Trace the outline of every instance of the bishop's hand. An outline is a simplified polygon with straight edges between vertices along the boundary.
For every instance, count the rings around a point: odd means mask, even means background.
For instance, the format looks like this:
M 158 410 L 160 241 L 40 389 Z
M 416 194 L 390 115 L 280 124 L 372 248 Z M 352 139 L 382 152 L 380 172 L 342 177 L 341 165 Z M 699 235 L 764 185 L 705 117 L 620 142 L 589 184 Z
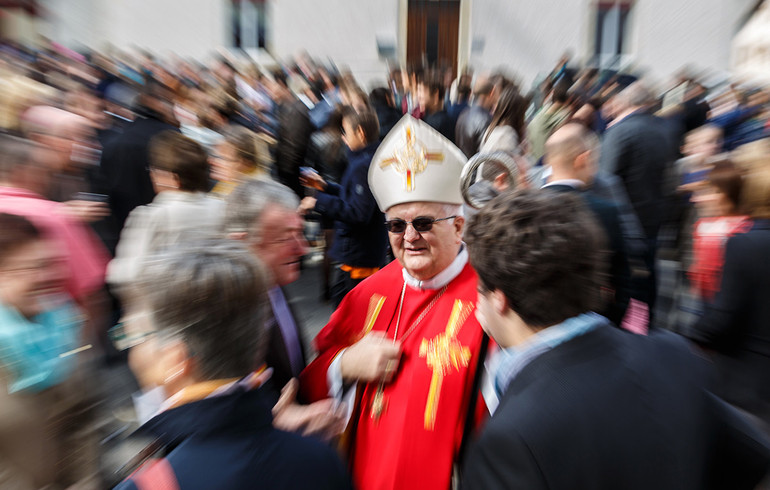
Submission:
M 390 340 L 381 332 L 371 332 L 360 340 L 346 349 L 343 353 L 340 362 L 340 368 L 343 379 L 347 381 L 360 381 L 365 382 L 390 381 L 397 371 L 401 355 L 401 343 Z

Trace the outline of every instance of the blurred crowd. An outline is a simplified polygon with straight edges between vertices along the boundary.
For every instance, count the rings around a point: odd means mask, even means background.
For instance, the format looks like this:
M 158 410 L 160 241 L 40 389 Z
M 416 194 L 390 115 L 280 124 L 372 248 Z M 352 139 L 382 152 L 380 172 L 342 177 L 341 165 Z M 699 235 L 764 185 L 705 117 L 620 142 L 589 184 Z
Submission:
M 316 352 L 306 345 L 283 287 L 297 280 L 311 245 L 322 257 L 317 295 L 342 309 L 329 325 L 341 322 L 353 306 L 345 296 L 396 259 L 417 279 L 434 279 L 447 264 L 420 278 L 415 258 L 397 247 L 393 235 L 428 232 L 456 215 L 397 216 L 370 185 L 375 159 L 382 168 L 402 162 L 377 156 L 406 114 L 423 122 L 462 151 L 464 216 L 474 216 L 474 244 L 494 222 L 486 205 L 516 191 L 518 199 L 544 187 L 558 193 L 578 192 L 597 222 L 602 239 L 590 247 L 606 249 L 602 301 L 591 308 L 619 328 L 642 335 L 668 329 L 703 348 L 716 368 L 716 394 L 745 414 L 760 431 L 770 435 L 770 317 L 770 93 L 766 87 L 728 84 L 707 87 L 697 74 L 683 71 L 661 86 L 631 74 L 577 66 L 565 55 L 529 89 L 511 74 L 414 65 L 383 74 L 382 83 L 365 92 L 350 72 L 306 56 L 266 68 L 246 59 L 221 53 L 208 64 L 180 58 L 161 59 L 147 52 L 79 53 L 52 42 L 35 50 L 9 43 L 0 48 L 0 488 L 103 488 L 118 484 L 150 456 L 168 454 L 188 439 L 205 438 L 217 431 L 235 435 L 259 428 L 260 442 L 213 439 L 169 461 L 183 484 L 181 469 L 214 463 L 217 471 L 194 476 L 196 488 L 249 488 L 234 466 L 253 464 L 275 488 L 349 488 L 346 468 L 323 440 L 336 439 L 349 417 L 333 394 L 333 383 L 310 386 L 302 372 Z M 150 438 L 105 433 L 99 374 L 106 364 L 125 363 L 127 348 L 137 385 L 136 421 L 175 438 L 170 447 Z M 369 381 L 374 402 L 378 376 L 390 378 L 398 351 L 395 335 L 391 346 L 377 346 L 377 357 L 367 356 L 341 367 L 340 394 L 350 379 Z M 155 488 L 146 481 L 162 481 L 170 470 L 159 463 L 124 488 Z M 416 151 L 428 165 L 441 159 L 430 146 L 416 147 L 408 131 L 402 151 Z M 358 487 L 380 488 L 376 471 L 356 469 L 352 477 Z M 332 364 L 341 349 L 323 334 L 314 346 Z M 407 170 L 403 181 L 410 192 L 425 182 Z M 266 400 L 239 394 L 265 386 Z M 296 475 L 288 462 L 302 458 L 303 471 Z M 446 443 L 462 453 L 466 438 Z M 474 346 L 472 367 L 487 345 Z M 547 251 L 520 260 L 550 260 Z M 346 375 L 360 368 L 373 374 Z

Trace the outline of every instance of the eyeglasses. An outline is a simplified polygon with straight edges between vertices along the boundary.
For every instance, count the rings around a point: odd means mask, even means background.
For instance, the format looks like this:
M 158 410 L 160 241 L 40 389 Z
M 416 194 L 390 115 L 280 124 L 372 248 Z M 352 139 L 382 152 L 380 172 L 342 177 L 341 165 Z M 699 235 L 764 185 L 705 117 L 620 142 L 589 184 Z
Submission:
M 402 219 L 395 219 L 384 221 L 388 232 L 398 234 L 404 233 L 408 224 L 411 224 L 416 231 L 421 233 L 430 231 L 432 228 L 434 223 L 451 219 L 457 218 L 457 216 L 451 216 L 443 218 L 436 218 L 420 216 L 411 221 L 406 221 Z
M 130 333 L 125 329 L 125 321 L 117 324 L 108 330 L 108 335 L 110 340 L 118 351 L 124 351 L 137 346 L 145 342 L 153 335 L 158 332 L 151 330 L 140 332 Z

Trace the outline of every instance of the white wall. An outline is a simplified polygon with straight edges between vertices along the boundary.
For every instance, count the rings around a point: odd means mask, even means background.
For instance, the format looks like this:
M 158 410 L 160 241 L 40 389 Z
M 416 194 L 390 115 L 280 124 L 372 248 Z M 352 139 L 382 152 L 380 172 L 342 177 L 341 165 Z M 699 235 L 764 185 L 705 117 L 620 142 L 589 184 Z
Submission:
M 591 0 L 541 0 L 536 2 L 524 0 L 472 0 L 471 40 L 483 40 L 483 51 L 471 51 L 471 65 L 479 69 L 493 69 L 503 65 L 519 76 L 527 88 L 536 75 L 549 72 L 566 48 L 572 50 L 576 61 L 592 56 L 595 27 L 595 15 Z M 633 66 L 643 70 L 655 80 L 665 81 L 685 64 L 700 70 L 706 69 L 721 72 L 728 69 L 731 40 L 754 0 L 637 0 L 632 7 L 625 47 Z
M 398 0 L 271 0 L 270 5 L 271 11 L 269 25 L 270 48 L 279 59 L 291 57 L 305 50 L 313 58 L 321 60 L 331 59 L 340 67 L 347 66 L 365 88 L 386 84 L 387 64 L 379 59 L 377 49 L 377 36 L 381 35 L 397 43 L 398 17 Z
M 41 33 L 55 41 L 69 47 L 74 48 L 81 46 L 95 47 L 107 35 L 109 22 L 105 22 L 105 15 L 109 12 L 111 2 L 102 2 L 98 0 L 42 0 L 41 4 L 43 15 L 39 24 Z
M 576 59 L 586 50 L 587 0 L 568 0 L 564 1 L 550 0 L 471 0 L 471 28 L 470 37 L 472 44 L 483 42 L 483 50 L 471 49 L 470 64 L 476 70 L 493 70 L 503 66 L 519 78 L 525 87 L 529 86 L 539 72 L 548 73 L 553 67 L 566 49 L 572 49 Z
M 218 48 L 229 44 L 228 0 L 41 0 L 51 17 L 44 34 L 66 45 L 82 44 L 102 48 L 108 43 L 121 47 L 140 46 L 165 54 L 170 51 L 186 56 L 204 58 Z M 463 10 L 469 13 L 466 53 L 470 51 L 469 64 L 478 71 L 507 67 L 527 87 L 537 75 L 549 72 L 566 49 L 572 50 L 577 61 L 592 54 L 595 16 L 592 0 L 463 0 Z M 405 39 L 399 39 L 399 16 L 407 0 L 268 0 L 268 45 L 278 58 L 291 57 L 303 51 L 318 59 L 331 59 L 339 65 L 348 67 L 366 88 L 384 83 L 387 65 L 377 54 L 378 36 L 395 45 L 398 54 L 404 52 Z M 731 40 L 754 0 L 635 0 L 632 10 L 626 44 L 635 66 L 649 70 L 655 79 L 664 80 L 685 64 L 719 71 L 728 69 Z
M 751 20 L 739 33 L 733 41 L 731 57 L 731 66 L 737 80 L 741 82 L 770 84 L 770 3 L 765 3 L 759 11 L 754 14 Z
M 202 59 L 229 42 L 229 25 L 225 1 L 221 0 L 44 0 L 44 6 L 50 12 L 45 33 L 58 42 L 73 47 L 79 44 L 103 50 L 109 44 L 119 48 L 142 47 L 164 55 L 171 52 L 184 56 L 190 56 Z
M 685 65 L 689 65 L 698 70 L 706 69 L 720 71 L 728 70 L 731 40 L 738 30 L 740 21 L 755 2 L 750 0 L 638 0 L 632 10 L 632 30 L 630 46 L 638 67 L 649 71 L 653 78 L 663 81 L 667 79 L 680 68 Z

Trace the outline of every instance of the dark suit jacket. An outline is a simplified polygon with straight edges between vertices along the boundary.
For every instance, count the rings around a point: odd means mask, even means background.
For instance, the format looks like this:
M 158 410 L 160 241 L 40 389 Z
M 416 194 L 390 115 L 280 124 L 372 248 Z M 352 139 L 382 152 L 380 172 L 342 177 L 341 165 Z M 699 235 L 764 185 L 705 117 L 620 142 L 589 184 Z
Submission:
M 617 206 L 596 196 L 589 191 L 581 191 L 568 185 L 557 184 L 543 188 L 555 192 L 579 192 L 588 206 L 594 214 L 606 234 L 608 249 L 610 253 L 609 262 L 610 285 L 614 292 L 614 298 L 599 312 L 617 325 L 620 325 L 628 306 L 630 295 L 630 271 L 629 262 L 622 230 L 619 212 Z
M 454 142 L 455 132 L 455 120 L 444 110 L 442 109 L 430 114 L 427 114 L 423 117 L 423 121 L 439 132 L 450 141 Z
M 472 105 L 461 113 L 457 120 L 455 130 L 455 143 L 469 159 L 479 151 L 482 141 L 483 136 L 492 118 L 490 112 L 486 109 L 477 105 Z
M 164 122 L 153 113 L 147 112 L 145 117 L 139 117 L 125 128 L 123 133 L 112 138 L 103 149 L 100 167 L 106 184 L 110 207 L 118 226 L 118 232 L 122 228 L 130 212 L 137 206 L 148 204 L 153 200 L 155 193 L 149 174 L 149 146 L 153 137 L 166 130 L 178 131 L 178 128 Z
M 185 404 L 162 412 L 142 426 L 138 432 L 157 440 L 170 451 L 166 458 L 178 488 L 186 490 L 278 488 L 283 489 L 352 489 L 350 478 L 334 450 L 319 440 L 277 430 L 272 426 L 271 401 L 261 388 L 246 392 L 238 391 Z M 156 479 L 145 482 L 144 486 L 137 485 L 138 474 L 117 486 L 119 490 L 140 490 L 148 488 L 175 488 L 163 485 Z
M 693 354 L 685 341 L 666 331 L 647 338 L 602 325 L 595 330 L 566 342 L 532 360 L 510 383 L 497 409 L 470 450 L 464 466 L 462 489 L 636 490 L 698 490 L 712 488 L 752 488 L 765 472 L 770 461 L 770 452 L 762 436 L 706 391 L 709 375 L 708 365 Z M 724 487 L 725 478 L 732 483 Z
M 666 207 L 663 185 L 665 173 L 674 162 L 676 155 L 676 143 L 666 123 L 653 115 L 642 112 L 636 112 L 626 117 L 607 130 L 602 141 L 600 157 L 600 168 L 605 172 L 619 176 L 622 180 L 629 198 L 648 239 L 655 239 L 661 225 Z
M 266 355 L 266 362 L 267 366 L 273 369 L 269 387 L 278 393 L 292 378 L 299 375 L 299 373 L 293 373 L 288 352 L 280 326 L 276 322 L 271 308 L 266 325 L 273 325 L 268 334 L 268 349 Z M 302 348 L 302 368 L 306 367 L 305 347 L 300 326 L 296 316 L 292 310 L 286 291 L 282 290 L 297 328 L 297 337 Z
M 278 125 L 278 136 L 275 148 L 275 162 L 278 179 L 281 183 L 292 189 L 298 196 L 303 197 L 303 189 L 299 182 L 300 173 L 299 168 L 305 164 L 305 159 L 309 146 L 311 135 L 314 129 L 307 108 L 299 99 L 294 98 L 290 101 L 285 102 L 279 106 L 277 113 Z
M 713 351 L 713 358 L 719 374 L 719 382 L 715 392 L 729 402 L 761 418 L 766 424 L 770 424 L 770 220 L 757 220 L 747 233 L 733 236 L 727 241 L 720 289 L 712 304 L 708 305 L 690 335 L 693 340 Z

